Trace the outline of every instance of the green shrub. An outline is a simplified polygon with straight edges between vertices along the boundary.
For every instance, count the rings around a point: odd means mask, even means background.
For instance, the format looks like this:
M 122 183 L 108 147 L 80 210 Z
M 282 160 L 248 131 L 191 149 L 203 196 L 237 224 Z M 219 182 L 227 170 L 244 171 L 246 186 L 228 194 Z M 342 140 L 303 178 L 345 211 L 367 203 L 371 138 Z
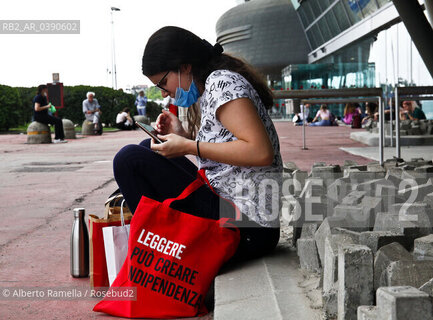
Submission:
M 17 89 L 9 86 L 0 85 L 0 130 L 7 130 L 10 128 L 18 125 L 20 121 L 20 113 L 23 111 L 23 107 L 20 102 L 20 97 L 19 93 Z
M 58 109 L 58 117 L 69 119 L 76 124 L 81 125 L 85 118 L 82 109 L 82 103 L 86 98 L 86 93 L 90 91 L 95 92 L 95 97 L 101 106 L 102 115 L 100 120 L 108 126 L 115 126 L 115 122 L 117 114 L 126 107 L 130 107 L 131 115 L 136 115 L 135 96 L 124 92 L 120 90 L 116 90 L 106 87 L 96 87 L 80 85 L 81 86 L 64 86 L 64 108 Z M 36 95 L 37 91 L 37 87 L 19 87 L 15 88 L 7 86 L 0 85 L 0 130 L 6 130 L 21 125 L 25 125 L 31 121 L 33 116 L 33 99 Z M 147 107 L 147 114 L 151 119 L 154 122 L 161 111 L 161 107 L 154 102 L 148 102 Z

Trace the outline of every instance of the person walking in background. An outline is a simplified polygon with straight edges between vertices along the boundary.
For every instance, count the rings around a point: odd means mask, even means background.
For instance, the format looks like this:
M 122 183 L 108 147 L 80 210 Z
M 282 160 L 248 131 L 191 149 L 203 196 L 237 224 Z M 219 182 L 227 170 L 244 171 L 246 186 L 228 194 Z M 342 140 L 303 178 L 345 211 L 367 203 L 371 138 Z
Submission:
M 86 97 L 88 98 L 82 102 L 83 113 L 85 114 L 86 120 L 91 121 L 94 125 L 94 129 L 95 133 L 100 132 L 98 131 L 102 132 L 100 125 L 101 108 L 97 100 L 97 99 L 94 98 L 95 94 L 94 92 L 87 92 Z
M 131 117 L 129 108 L 124 108 L 122 111 L 117 114 L 116 121 L 116 125 L 119 129 L 124 130 L 131 130 L 135 129 L 135 122 L 133 118 Z
M 135 104 L 137 108 L 138 115 L 146 116 L 146 109 L 147 101 L 148 101 L 147 97 L 144 93 L 144 91 L 142 88 L 139 92 L 139 94 L 136 99 Z
M 424 113 L 418 106 L 414 106 L 415 102 L 413 101 L 403 101 L 402 107 L 403 106 L 402 110 L 400 112 L 400 120 L 422 120 L 426 119 L 426 117 Z
M 46 124 L 51 124 L 55 126 L 55 134 L 54 143 L 65 143 L 67 142 L 64 138 L 63 121 L 59 118 L 48 114 L 48 110 L 52 107 L 51 103 L 48 103 L 47 97 L 48 89 L 47 85 L 39 85 L 37 93 L 33 100 L 33 104 L 34 120 L 41 123 Z
M 332 126 L 331 115 L 331 113 L 328 108 L 326 104 L 322 104 L 320 108 L 317 112 L 315 117 L 312 122 L 312 123 L 309 124 L 309 126 Z M 320 118 L 320 121 L 317 120 Z

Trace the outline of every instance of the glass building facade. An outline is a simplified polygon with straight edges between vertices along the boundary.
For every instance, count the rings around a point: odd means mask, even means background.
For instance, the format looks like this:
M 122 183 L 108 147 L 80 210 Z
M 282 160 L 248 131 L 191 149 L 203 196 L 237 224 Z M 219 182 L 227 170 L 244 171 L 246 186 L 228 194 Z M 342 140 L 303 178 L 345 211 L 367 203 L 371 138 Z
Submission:
M 282 83 L 273 83 L 275 90 L 284 89 L 307 89 L 365 87 L 375 87 L 392 88 L 396 85 L 416 85 L 420 86 L 433 85 L 433 80 L 411 39 L 404 25 L 396 14 L 391 0 L 291 0 L 301 22 L 310 47 L 309 64 L 295 65 L 290 65 L 282 70 Z M 273 112 L 275 118 L 281 117 L 285 118 L 290 117 L 290 112 L 281 106 L 287 105 L 287 101 L 277 100 Z M 421 101 L 422 107 L 428 118 L 433 119 L 433 101 Z M 367 21 L 380 27 L 366 33 L 359 32 L 360 26 Z M 342 105 L 330 105 L 330 110 L 339 116 L 343 109 Z M 392 89 L 387 96 L 392 97 Z M 379 19 L 386 17 L 383 22 Z M 388 18 L 394 14 L 395 17 Z
M 296 6 L 301 21 L 310 44 L 311 49 L 313 50 L 340 34 L 363 19 L 370 15 L 389 2 L 391 0 L 306 0 L 300 1 L 293 0 L 298 3 Z

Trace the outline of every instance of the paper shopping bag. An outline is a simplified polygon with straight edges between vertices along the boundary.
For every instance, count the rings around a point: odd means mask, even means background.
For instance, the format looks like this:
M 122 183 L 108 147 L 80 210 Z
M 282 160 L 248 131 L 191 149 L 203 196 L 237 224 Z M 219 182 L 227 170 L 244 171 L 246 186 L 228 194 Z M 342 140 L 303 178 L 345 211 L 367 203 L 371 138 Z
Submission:
M 126 258 L 127 253 L 128 249 L 128 241 L 130 228 L 130 224 L 125 224 L 124 220 L 123 205 L 124 199 L 121 206 L 121 211 L 120 215 L 121 219 L 121 226 L 112 226 L 103 228 L 103 235 L 105 252 L 107 269 L 110 287 L 113 282 L 121 268 Z
M 98 288 L 104 288 L 109 287 L 109 283 L 104 244 L 103 233 L 102 228 L 110 226 L 121 226 L 121 219 L 120 214 L 112 213 L 114 211 L 120 213 L 120 207 L 110 207 L 110 202 L 112 199 L 107 199 L 104 217 L 100 218 L 95 215 L 89 215 L 89 229 L 90 275 L 90 285 L 92 289 L 98 290 Z M 125 224 L 129 224 L 132 218 L 132 214 L 126 207 L 124 210 L 124 216 Z

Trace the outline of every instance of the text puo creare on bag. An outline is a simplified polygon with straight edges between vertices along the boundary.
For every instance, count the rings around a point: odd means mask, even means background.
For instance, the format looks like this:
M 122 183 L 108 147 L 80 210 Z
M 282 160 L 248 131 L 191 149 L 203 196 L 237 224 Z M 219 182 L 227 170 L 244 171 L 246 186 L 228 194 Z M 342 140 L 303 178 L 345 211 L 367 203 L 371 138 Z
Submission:
M 204 303 L 205 296 L 212 282 L 222 265 L 233 256 L 238 246 L 240 238 L 239 229 L 230 223 L 230 218 L 215 220 L 194 216 L 171 208 L 170 205 L 175 201 L 184 199 L 206 183 L 210 186 L 204 174 L 204 170 L 200 170 L 196 180 L 189 185 L 178 197 L 159 202 L 143 196 L 131 221 L 127 257 L 120 271 L 104 299 L 94 306 L 93 311 L 103 312 L 116 316 L 134 318 L 171 318 L 200 316 L 208 313 Z M 126 299 L 114 301 L 111 291 L 131 287 L 136 289 L 136 300 Z

